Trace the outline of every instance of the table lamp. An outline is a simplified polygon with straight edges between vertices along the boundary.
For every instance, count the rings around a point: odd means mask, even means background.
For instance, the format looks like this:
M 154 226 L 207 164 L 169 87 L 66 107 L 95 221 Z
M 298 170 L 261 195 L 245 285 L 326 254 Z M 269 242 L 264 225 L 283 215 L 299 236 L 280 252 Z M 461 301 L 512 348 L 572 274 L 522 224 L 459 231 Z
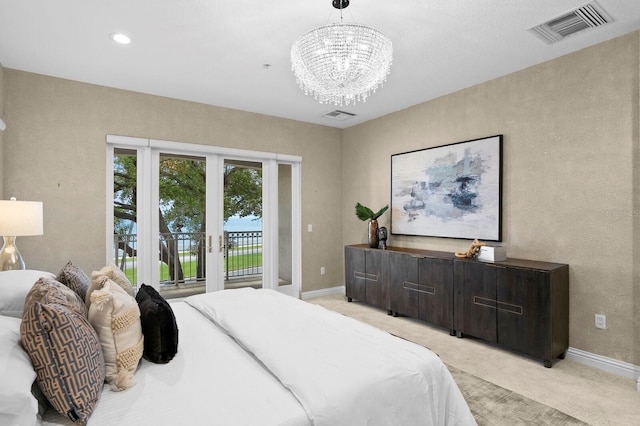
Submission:
M 43 235 L 43 203 L 30 201 L 17 201 L 12 196 L 11 200 L 0 200 L 0 235 L 4 236 L 4 244 L 0 253 L 0 271 L 11 270 L 25 269 L 25 263 L 15 244 L 15 240 L 17 236 Z

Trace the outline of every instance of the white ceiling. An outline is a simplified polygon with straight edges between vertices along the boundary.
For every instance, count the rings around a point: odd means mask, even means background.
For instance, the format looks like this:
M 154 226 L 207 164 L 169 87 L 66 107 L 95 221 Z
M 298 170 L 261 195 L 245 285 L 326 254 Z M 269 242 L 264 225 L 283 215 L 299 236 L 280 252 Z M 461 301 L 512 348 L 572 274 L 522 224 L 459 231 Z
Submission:
M 530 34 L 528 29 L 585 4 L 590 0 L 353 0 L 344 13 L 344 21 L 375 27 L 391 38 L 394 49 L 394 62 L 386 84 L 364 103 L 339 107 L 319 103 L 299 89 L 290 68 L 290 48 L 298 36 L 315 27 L 339 21 L 339 13 L 328 0 L 265 1 L 261 0 L 0 0 L 0 63 L 5 67 L 90 83 L 343 128 L 359 123 L 477 84 L 639 29 L 640 25 L 640 0 L 597 0 L 616 22 L 587 31 L 550 45 Z M 336 109 L 355 113 L 356 117 L 342 122 L 321 116 Z M 117 45 L 108 37 L 112 32 L 125 32 L 133 42 L 128 46 Z

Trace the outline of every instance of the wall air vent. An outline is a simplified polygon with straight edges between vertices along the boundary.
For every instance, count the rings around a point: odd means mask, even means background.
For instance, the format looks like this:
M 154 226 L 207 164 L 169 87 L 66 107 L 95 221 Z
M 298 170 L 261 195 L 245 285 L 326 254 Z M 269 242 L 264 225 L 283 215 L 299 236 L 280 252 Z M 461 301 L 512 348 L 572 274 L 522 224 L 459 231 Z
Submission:
M 612 18 L 597 2 L 593 1 L 581 7 L 566 13 L 551 20 L 545 23 L 529 29 L 529 31 L 544 41 L 550 44 L 560 41 L 567 37 L 574 35 L 583 31 L 599 27 L 608 23 L 613 22 Z
M 340 121 L 343 121 L 351 118 L 357 115 L 355 114 L 339 110 L 335 110 L 330 112 L 323 115 L 323 117 L 324 117 Z

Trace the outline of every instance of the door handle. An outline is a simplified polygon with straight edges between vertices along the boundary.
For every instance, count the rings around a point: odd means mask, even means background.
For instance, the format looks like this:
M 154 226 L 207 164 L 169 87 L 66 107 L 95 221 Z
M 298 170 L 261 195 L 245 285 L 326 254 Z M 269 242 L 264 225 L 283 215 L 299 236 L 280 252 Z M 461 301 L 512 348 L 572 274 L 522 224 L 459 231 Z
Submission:
M 210 254 L 212 251 L 212 237 L 210 234 L 208 238 L 209 239 L 208 250 Z
M 224 247 L 223 243 L 223 238 L 221 234 L 219 237 L 219 252 L 224 252 L 225 245 Z

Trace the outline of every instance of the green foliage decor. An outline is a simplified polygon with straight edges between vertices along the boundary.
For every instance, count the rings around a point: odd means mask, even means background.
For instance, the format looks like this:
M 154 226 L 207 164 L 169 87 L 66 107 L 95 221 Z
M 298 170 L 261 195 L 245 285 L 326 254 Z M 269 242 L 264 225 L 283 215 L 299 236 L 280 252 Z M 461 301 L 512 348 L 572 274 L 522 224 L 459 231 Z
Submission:
M 371 209 L 363 205 L 358 202 L 355 207 L 355 211 L 356 215 L 360 220 L 364 221 L 373 220 L 377 220 L 381 215 L 385 213 L 388 208 L 388 205 L 385 206 L 377 212 L 374 213 Z

